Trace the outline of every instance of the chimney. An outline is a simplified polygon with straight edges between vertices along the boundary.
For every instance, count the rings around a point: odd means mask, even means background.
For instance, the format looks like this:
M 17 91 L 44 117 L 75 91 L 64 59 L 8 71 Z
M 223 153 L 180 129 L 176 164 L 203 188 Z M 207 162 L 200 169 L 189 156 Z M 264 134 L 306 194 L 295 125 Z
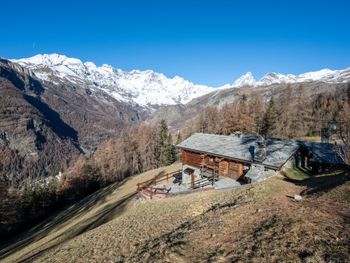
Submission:
M 261 136 L 258 136 L 257 141 L 256 139 L 255 156 L 255 160 L 260 161 L 264 161 L 266 157 L 266 143 L 265 139 Z

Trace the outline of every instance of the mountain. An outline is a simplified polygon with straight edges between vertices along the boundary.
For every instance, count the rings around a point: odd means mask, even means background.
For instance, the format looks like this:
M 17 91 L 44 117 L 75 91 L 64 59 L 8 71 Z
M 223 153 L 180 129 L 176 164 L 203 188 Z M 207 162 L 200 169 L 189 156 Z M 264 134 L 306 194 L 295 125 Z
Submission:
M 0 171 L 10 183 L 21 185 L 25 179 L 37 180 L 50 175 L 54 175 L 70 166 L 80 154 L 88 154 L 92 151 L 103 141 L 109 138 L 118 136 L 119 132 L 128 125 L 145 119 L 145 113 L 143 109 L 136 105 L 117 100 L 100 90 L 90 90 L 87 86 L 74 84 L 73 81 L 47 80 L 40 79 L 31 69 L 5 59 L 0 59 Z
M 78 137 L 77 130 L 64 121 L 60 115 L 48 105 L 48 102 L 42 96 L 44 89 L 41 84 L 30 71 L 17 65 L 5 60 L 0 60 L 0 167 L 1 175 L 14 185 L 20 185 L 24 180 L 28 180 L 32 181 L 48 175 L 55 175 L 61 168 L 69 166 L 74 159 L 80 154 L 81 150 L 78 144 Z
M 94 91 L 102 91 L 119 101 L 125 102 L 146 107 L 165 105 L 185 104 L 194 98 L 198 97 L 213 91 L 213 88 L 202 85 L 196 85 L 178 76 L 172 78 L 168 78 L 164 75 L 150 70 L 142 71 L 138 70 L 134 70 L 127 72 L 120 69 L 116 69 L 108 65 L 104 64 L 98 68 L 93 62 L 83 62 L 78 59 L 72 58 L 57 54 L 45 54 L 23 59 L 11 60 L 21 65 L 34 71 L 36 76 L 42 80 L 57 83 L 65 83 L 69 82 L 75 85 L 83 85 Z
M 350 78 L 350 68 L 342 70 L 337 70 L 323 69 L 318 71 L 305 73 L 298 75 L 289 74 L 285 75 L 279 73 L 273 72 L 267 74 L 263 76 L 260 80 L 256 81 L 251 73 L 249 72 L 242 76 L 239 80 L 242 79 L 241 81 L 235 82 L 233 86 L 238 87 L 246 86 L 249 82 L 249 86 L 256 86 L 254 87 L 263 86 L 274 84 L 297 83 L 317 82 L 332 83 L 344 83 L 349 82 Z
M 300 99 L 298 96 L 300 90 L 302 87 L 304 99 L 309 102 L 320 94 L 327 94 L 348 89 L 350 86 L 350 78 L 344 78 L 344 82 L 326 82 L 322 81 L 290 82 L 280 82 L 282 83 L 269 82 L 265 79 L 266 83 L 270 84 L 261 85 L 244 85 L 241 87 L 236 87 L 232 86 L 231 88 L 219 89 L 194 99 L 185 105 L 178 105 L 162 106 L 151 115 L 152 121 L 158 121 L 162 119 L 166 119 L 169 126 L 174 130 L 179 130 L 188 126 L 191 125 L 191 120 L 197 117 L 199 113 L 209 106 L 223 107 L 227 103 L 231 103 L 244 95 L 248 97 L 258 94 L 267 102 L 272 96 L 276 101 L 281 97 L 290 96 L 289 99 L 291 105 L 297 105 Z
M 210 93 L 230 88 L 258 87 L 277 84 L 309 83 L 313 82 L 336 83 L 347 83 L 350 79 L 350 68 L 342 70 L 337 70 L 323 69 L 318 71 L 305 73 L 298 75 L 288 74 L 286 75 L 274 72 L 268 73 L 259 80 L 256 80 L 251 72 L 244 74 L 231 84 L 227 84 L 216 88 L 203 85 L 197 85 L 178 76 L 171 78 L 166 77 L 164 74 L 155 72 L 151 70 L 142 71 L 138 70 L 133 70 L 129 72 L 114 68 L 112 66 L 104 64 L 98 67 L 92 62 L 83 63 L 80 59 L 65 57 L 67 56 L 56 54 L 40 54 L 29 58 L 17 59 L 11 60 L 31 70 L 32 70 L 39 79 L 57 84 L 68 83 L 83 86 L 92 91 L 101 91 L 119 101 L 134 105 L 139 106 L 148 110 L 152 110 L 161 106 L 185 104 L 192 100 Z
M 247 73 L 243 75 L 239 78 L 233 83 L 233 87 L 237 87 L 252 86 L 256 83 L 256 81 L 251 72 L 247 72 Z

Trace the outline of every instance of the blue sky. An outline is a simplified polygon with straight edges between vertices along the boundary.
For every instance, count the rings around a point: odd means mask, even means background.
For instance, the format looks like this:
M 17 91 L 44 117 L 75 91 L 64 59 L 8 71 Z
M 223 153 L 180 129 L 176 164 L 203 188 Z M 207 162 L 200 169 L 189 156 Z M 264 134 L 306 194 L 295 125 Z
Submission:
M 222 0 L 202 1 L 179 0 L 175 1 L 136 0 L 130 1 L 88 1 L 62 0 L 58 1 L 12 0 L 0 2 L 0 11 L 2 24 L 0 28 L 0 56 L 10 58 L 28 57 L 40 53 L 58 53 L 88 61 L 92 61 L 99 65 L 105 63 L 125 70 L 138 69 L 152 69 L 170 76 L 178 75 L 195 83 L 216 86 L 232 82 L 247 71 L 251 71 L 257 79 L 271 71 L 296 74 L 323 68 L 340 69 L 350 67 L 350 21 L 349 17 L 350 1 L 315 1 L 311 0 L 275 1 L 226 1 Z

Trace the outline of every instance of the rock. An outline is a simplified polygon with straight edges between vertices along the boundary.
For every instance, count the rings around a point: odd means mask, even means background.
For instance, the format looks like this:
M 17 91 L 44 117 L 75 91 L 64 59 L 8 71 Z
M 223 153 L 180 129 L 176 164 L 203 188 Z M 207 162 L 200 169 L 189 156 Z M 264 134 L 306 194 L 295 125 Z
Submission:
M 302 200 L 302 196 L 298 195 L 294 195 L 294 200 L 297 201 L 301 201 Z

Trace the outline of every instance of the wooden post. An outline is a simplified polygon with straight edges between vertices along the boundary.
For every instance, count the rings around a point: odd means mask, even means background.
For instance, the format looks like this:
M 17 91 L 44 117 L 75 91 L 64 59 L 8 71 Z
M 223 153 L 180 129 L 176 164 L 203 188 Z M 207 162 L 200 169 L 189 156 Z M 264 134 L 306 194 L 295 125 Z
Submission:
M 194 189 L 194 173 L 192 173 L 191 176 L 191 188 Z
M 216 167 L 216 163 L 214 160 L 213 172 L 212 185 L 213 187 L 215 179 Z

